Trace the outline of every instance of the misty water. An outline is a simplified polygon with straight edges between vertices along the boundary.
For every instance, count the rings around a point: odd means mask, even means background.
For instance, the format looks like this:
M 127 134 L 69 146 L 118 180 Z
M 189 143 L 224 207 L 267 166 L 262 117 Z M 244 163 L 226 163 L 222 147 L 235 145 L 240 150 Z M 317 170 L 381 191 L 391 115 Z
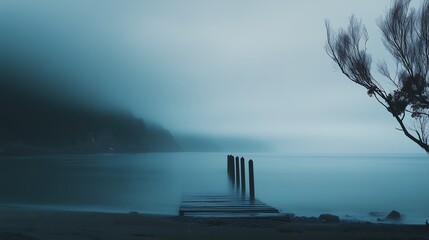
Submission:
M 226 153 L 150 153 L 145 154 L 49 156 L 39 157 L 23 157 L 3 158 L 0 162 L 0 205 L 7 206 L 32 207 L 69 210 L 123 212 L 136 211 L 146 213 L 176 215 L 183 195 L 197 193 L 227 193 L 230 189 L 226 169 Z M 255 180 L 256 198 L 277 208 L 283 213 L 292 213 L 305 216 L 317 216 L 322 213 L 334 213 L 345 219 L 352 219 L 376 221 L 377 217 L 370 216 L 368 212 L 377 212 L 384 215 L 395 209 L 403 214 L 405 223 L 423 223 L 429 216 L 429 160 L 426 155 L 385 154 L 357 155 L 293 155 L 271 154 L 239 154 L 248 160 L 251 156 L 255 165 Z

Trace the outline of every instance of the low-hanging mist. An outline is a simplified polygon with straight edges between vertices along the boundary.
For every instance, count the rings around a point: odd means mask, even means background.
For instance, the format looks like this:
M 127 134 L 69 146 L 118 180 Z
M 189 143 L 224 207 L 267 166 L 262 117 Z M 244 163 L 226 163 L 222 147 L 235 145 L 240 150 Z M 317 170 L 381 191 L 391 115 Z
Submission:
M 0 45 L 2 70 L 19 72 L 20 78 L 6 79 L 0 81 L 27 88 L 33 92 L 61 101 L 104 110 L 120 109 L 146 121 L 158 123 L 183 140 L 182 144 L 195 150 L 196 145 L 188 145 L 195 139 L 206 139 L 208 146 L 201 146 L 215 151 L 220 144 L 223 151 L 233 150 L 231 139 L 241 139 L 245 150 L 295 152 L 420 152 L 418 148 L 405 140 L 401 133 L 395 131 L 395 124 L 389 115 L 380 110 L 379 106 L 364 96 L 365 92 L 344 80 L 333 68 L 323 49 L 325 38 L 324 20 L 329 18 L 334 26 L 346 22 L 351 13 L 361 16 L 372 37 L 368 46 L 381 56 L 382 44 L 374 21 L 390 5 L 388 0 L 375 3 L 369 0 L 352 3 L 334 0 L 320 2 L 308 1 L 267 1 L 263 2 L 221 1 L 212 2 L 200 1 L 119 1 L 74 1 L 64 2 L 44 0 L 35 2 L 17 1 L 1 1 L 0 6 Z

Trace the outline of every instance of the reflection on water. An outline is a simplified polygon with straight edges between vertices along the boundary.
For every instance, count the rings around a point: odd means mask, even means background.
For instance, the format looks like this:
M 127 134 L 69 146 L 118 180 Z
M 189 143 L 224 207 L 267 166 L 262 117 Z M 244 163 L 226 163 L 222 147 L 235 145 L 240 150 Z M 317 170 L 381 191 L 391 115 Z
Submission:
M 0 160 L 0 204 L 11 204 L 33 205 L 71 209 L 127 212 L 132 211 L 176 215 L 183 193 L 222 193 L 229 190 L 226 168 L 226 154 L 212 153 L 150 153 L 146 154 L 62 156 L 7 158 Z M 367 213 L 372 212 L 388 212 L 394 209 L 404 214 L 408 223 L 423 223 L 429 216 L 429 160 L 426 155 L 317 155 L 312 156 L 302 155 L 244 154 L 244 158 L 253 157 L 255 164 L 255 179 L 256 197 L 284 212 L 291 212 L 301 215 L 318 215 L 326 212 L 338 214 L 342 216 L 349 215 L 354 218 L 373 220 Z

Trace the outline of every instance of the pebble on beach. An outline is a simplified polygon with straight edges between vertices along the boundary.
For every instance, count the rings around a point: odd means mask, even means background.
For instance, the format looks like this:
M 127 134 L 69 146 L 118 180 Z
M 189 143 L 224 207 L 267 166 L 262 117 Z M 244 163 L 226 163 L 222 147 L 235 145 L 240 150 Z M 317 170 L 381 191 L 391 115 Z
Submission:
M 340 222 L 340 220 L 338 216 L 330 214 L 321 214 L 319 217 L 320 220 L 324 222 L 329 222 L 333 223 L 336 222 Z

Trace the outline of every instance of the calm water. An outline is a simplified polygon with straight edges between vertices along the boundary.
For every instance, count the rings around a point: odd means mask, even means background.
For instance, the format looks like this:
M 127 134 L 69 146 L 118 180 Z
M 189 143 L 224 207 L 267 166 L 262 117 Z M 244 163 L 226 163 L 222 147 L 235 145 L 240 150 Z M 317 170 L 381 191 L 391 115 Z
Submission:
M 176 215 L 182 196 L 187 193 L 223 193 L 229 191 L 229 186 L 226 171 L 226 154 L 214 153 L 155 153 L 151 154 L 69 156 L 29 157 L 0 159 L 0 204 L 65 209 L 122 212 L 136 211 L 150 213 Z M 255 185 L 257 198 L 285 212 L 291 212 L 298 215 L 317 216 L 322 213 L 334 213 L 346 218 L 376 221 L 375 217 L 369 216 L 368 212 L 380 212 L 385 214 L 394 209 L 404 214 L 406 223 L 422 223 L 429 218 L 429 158 L 426 154 L 415 155 L 304 155 L 243 154 L 244 158 L 252 157 L 255 163 Z

